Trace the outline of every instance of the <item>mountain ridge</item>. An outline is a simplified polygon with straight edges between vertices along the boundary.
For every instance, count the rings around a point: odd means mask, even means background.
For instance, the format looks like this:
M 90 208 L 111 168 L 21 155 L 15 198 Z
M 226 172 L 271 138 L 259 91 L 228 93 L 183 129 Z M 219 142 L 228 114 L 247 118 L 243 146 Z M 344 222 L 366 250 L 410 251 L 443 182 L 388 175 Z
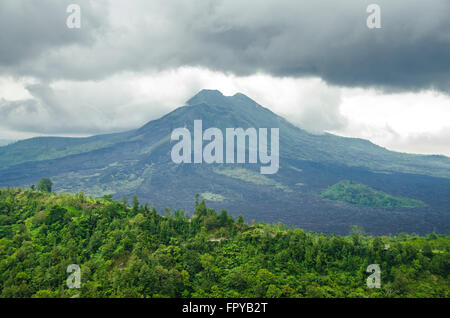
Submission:
M 147 126 L 175 115 L 179 112 L 187 108 L 201 108 L 201 111 L 206 111 L 211 106 L 219 106 L 222 110 L 224 107 L 249 106 L 238 103 L 232 103 L 237 99 L 243 100 L 253 105 L 259 110 L 275 116 L 280 121 L 294 129 L 298 129 L 304 134 L 312 138 L 330 138 L 336 140 L 347 141 L 384 150 L 394 154 L 408 156 L 412 156 L 429 160 L 448 161 L 450 169 L 450 158 L 443 155 L 435 155 L 413 154 L 394 151 L 375 144 L 368 140 L 361 138 L 339 136 L 330 133 L 318 134 L 309 133 L 301 128 L 294 125 L 282 117 L 268 109 L 260 105 L 252 99 L 241 93 L 237 93 L 231 96 L 226 96 L 217 90 L 210 90 L 204 89 L 188 100 L 184 106 L 179 107 L 172 111 L 156 119 L 150 121 L 136 129 L 120 132 L 96 135 L 88 137 L 60 137 L 56 136 L 42 137 L 36 137 L 18 141 L 13 144 L 7 145 L 0 148 L 0 163 L 2 168 L 10 166 L 12 164 L 4 161 L 4 153 L 19 148 L 19 151 L 23 151 L 23 147 L 19 147 L 23 145 L 29 150 L 30 143 L 54 142 L 51 146 L 57 147 L 60 142 L 72 144 L 78 146 L 85 145 L 86 147 L 69 154 L 75 154 L 103 148 L 121 141 L 135 132 L 140 133 L 144 132 Z M 60 155 L 56 154 L 43 157 L 43 160 L 59 158 L 67 154 L 63 152 Z M 34 156 L 28 160 L 14 160 L 14 164 L 30 161 L 36 161 Z M 102 139 L 107 144 L 101 144 L 100 147 L 96 147 L 95 143 L 98 139 Z M 436 176 L 450 177 L 450 173 L 446 174 L 438 173 Z M 257 127 L 264 127 L 254 120 L 253 124 Z M 50 149 L 44 146 L 45 151 Z

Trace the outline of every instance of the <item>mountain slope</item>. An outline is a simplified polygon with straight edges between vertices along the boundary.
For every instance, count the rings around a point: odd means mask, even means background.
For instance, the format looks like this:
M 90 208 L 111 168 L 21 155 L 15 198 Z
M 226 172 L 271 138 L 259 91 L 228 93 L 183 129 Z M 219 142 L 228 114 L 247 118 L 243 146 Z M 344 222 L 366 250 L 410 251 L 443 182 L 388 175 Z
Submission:
M 297 127 L 242 94 L 226 97 L 218 91 L 203 90 L 188 101 L 186 106 L 181 107 L 135 130 L 117 134 L 96 136 L 88 138 L 37 138 L 23 141 L 0 148 L 0 186 L 29 186 L 42 177 L 50 177 L 54 182 L 56 191 L 76 192 L 80 191 L 97 196 L 111 194 L 118 198 L 136 193 L 143 202 L 154 203 L 161 207 L 182 208 L 188 212 L 192 211 L 195 193 L 207 193 L 209 198 L 223 198 L 222 202 L 209 202 L 213 208 L 225 207 L 233 214 L 241 213 L 248 219 L 254 219 L 266 222 L 281 222 L 317 231 L 347 233 L 349 225 L 356 224 L 364 227 L 370 233 L 393 233 L 399 231 L 425 233 L 434 231 L 449 233 L 450 189 L 450 159 L 442 156 L 409 155 L 390 151 L 364 140 L 340 137 L 329 134 L 313 135 Z M 259 175 L 260 164 L 174 164 L 170 157 L 171 148 L 170 135 L 173 129 L 184 126 L 193 132 L 193 124 L 196 119 L 203 120 L 203 128 L 216 127 L 223 131 L 227 128 L 280 128 L 280 169 L 276 175 Z M 323 200 L 319 194 L 328 187 L 344 179 L 353 180 L 394 196 L 401 196 L 424 201 L 428 206 L 411 210 L 399 208 L 392 210 L 358 207 L 348 204 Z
M 0 166 L 2 169 L 25 162 L 46 160 L 64 157 L 69 155 L 87 152 L 106 147 L 126 139 L 133 132 L 127 132 L 123 133 L 101 135 L 85 138 L 50 137 L 38 137 L 19 141 L 15 143 L 0 148 Z

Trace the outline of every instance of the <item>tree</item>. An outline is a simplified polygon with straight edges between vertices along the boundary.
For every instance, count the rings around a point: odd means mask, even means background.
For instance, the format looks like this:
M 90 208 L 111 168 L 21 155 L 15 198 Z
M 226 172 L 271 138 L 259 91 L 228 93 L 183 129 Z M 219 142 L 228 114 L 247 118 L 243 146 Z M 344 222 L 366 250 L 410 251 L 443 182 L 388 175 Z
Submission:
M 113 195 L 111 194 L 104 194 L 102 198 L 106 201 L 107 201 L 111 202 L 113 197 Z
M 52 192 L 52 181 L 48 178 L 43 178 L 42 180 L 41 178 L 37 184 L 37 189 L 38 191 L 47 192 Z
M 125 196 L 124 196 L 122 201 L 123 205 L 123 208 L 126 213 L 127 210 L 128 198 Z
M 241 227 L 244 223 L 244 219 L 242 215 L 239 215 L 237 219 L 237 222 Z
M 202 217 L 207 215 L 207 211 L 206 204 L 204 200 L 202 200 L 198 205 L 197 203 L 194 209 L 194 216 L 198 217 Z
M 134 213 L 137 213 L 139 209 L 139 202 L 135 193 L 132 197 L 132 209 Z
M 219 222 L 220 226 L 227 226 L 230 220 L 230 219 L 226 210 L 222 209 L 221 212 L 218 217 Z M 231 222 L 233 222 L 233 219 L 231 219 Z

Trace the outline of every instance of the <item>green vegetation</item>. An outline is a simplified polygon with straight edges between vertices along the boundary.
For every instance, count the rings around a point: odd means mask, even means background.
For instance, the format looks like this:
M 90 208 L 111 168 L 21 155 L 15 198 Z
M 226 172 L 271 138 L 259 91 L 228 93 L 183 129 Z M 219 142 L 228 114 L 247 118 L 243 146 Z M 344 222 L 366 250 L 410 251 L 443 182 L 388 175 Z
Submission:
M 203 192 L 205 193 L 201 193 L 201 197 L 205 200 L 208 201 L 217 202 L 221 202 L 225 200 L 225 198 L 223 195 L 209 192 Z
M 330 187 L 325 191 L 320 194 L 323 199 L 330 200 L 340 201 L 352 204 L 370 207 L 383 208 L 394 208 L 399 207 L 412 208 L 423 207 L 427 205 L 422 201 L 408 198 L 393 196 L 383 192 L 375 190 L 366 185 L 360 184 L 348 180 L 344 180 Z
M 350 236 L 340 236 L 309 233 L 299 229 L 290 229 L 283 225 L 246 224 L 241 216 L 235 221 L 224 209 L 219 213 L 207 207 L 204 201 L 197 201 L 193 217 L 189 218 L 181 211 L 166 210 L 166 216 L 161 216 L 155 209 L 140 205 L 137 196 L 132 198 L 130 207 L 125 199 L 120 202 L 113 201 L 109 195 L 101 199 L 88 198 L 83 194 L 59 194 L 14 188 L 0 190 L 0 297 L 270 297 L 450 297 L 449 274 L 450 236 L 431 234 L 424 237 L 402 234 L 391 237 L 367 237 L 362 229 L 354 227 Z M 379 264 L 382 271 L 380 289 L 369 289 L 366 285 L 368 264 Z M 69 275 L 66 271 L 69 264 L 78 264 L 81 268 L 81 289 L 69 289 L 65 283 Z
M 42 178 L 44 179 L 40 179 L 37 184 L 37 190 L 39 191 L 48 192 L 52 192 L 52 181 L 48 178 Z

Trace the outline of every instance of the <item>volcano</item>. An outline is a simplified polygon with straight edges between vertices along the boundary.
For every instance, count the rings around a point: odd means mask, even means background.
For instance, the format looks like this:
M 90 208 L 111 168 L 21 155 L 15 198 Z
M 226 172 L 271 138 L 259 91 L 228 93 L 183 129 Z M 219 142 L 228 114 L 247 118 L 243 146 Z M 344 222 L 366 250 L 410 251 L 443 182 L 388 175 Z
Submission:
M 51 178 L 56 192 L 80 192 L 97 197 L 109 194 L 118 199 L 136 194 L 141 203 L 155 204 L 157 208 L 183 209 L 187 214 L 192 214 L 196 193 L 205 200 L 208 207 L 226 210 L 235 216 L 242 214 L 247 222 L 283 223 L 288 225 L 325 233 L 347 234 L 351 225 L 360 225 L 370 234 L 386 234 L 402 232 L 423 234 L 433 232 L 450 234 L 450 159 L 444 156 L 408 154 L 390 151 L 363 139 L 346 138 L 327 133 L 319 135 L 307 132 L 242 94 L 227 96 L 216 90 L 202 90 L 180 107 L 160 118 L 149 122 L 140 128 L 126 132 L 81 138 L 41 137 L 24 140 L 0 148 L 0 187 L 29 187 L 43 177 Z M 229 127 L 252 128 L 279 128 L 279 168 L 276 174 L 264 175 L 259 173 L 260 165 L 252 163 L 237 164 L 215 163 L 206 164 L 174 163 L 171 159 L 171 150 L 174 144 L 170 136 L 174 129 L 184 127 L 193 132 L 194 120 L 201 120 L 204 129 L 214 127 L 224 131 Z M 345 185 L 342 180 L 349 180 L 354 184 L 362 184 L 365 192 L 379 197 L 386 193 L 388 199 L 378 198 L 378 202 L 387 202 L 386 205 L 369 206 L 366 202 L 373 202 L 357 192 L 359 188 L 332 187 L 337 184 Z M 388 204 L 397 197 L 407 198 L 422 204 L 398 206 Z M 342 193 L 332 196 L 335 200 L 326 199 L 320 194 L 329 189 L 339 189 Z M 348 195 L 353 200 L 345 200 Z

